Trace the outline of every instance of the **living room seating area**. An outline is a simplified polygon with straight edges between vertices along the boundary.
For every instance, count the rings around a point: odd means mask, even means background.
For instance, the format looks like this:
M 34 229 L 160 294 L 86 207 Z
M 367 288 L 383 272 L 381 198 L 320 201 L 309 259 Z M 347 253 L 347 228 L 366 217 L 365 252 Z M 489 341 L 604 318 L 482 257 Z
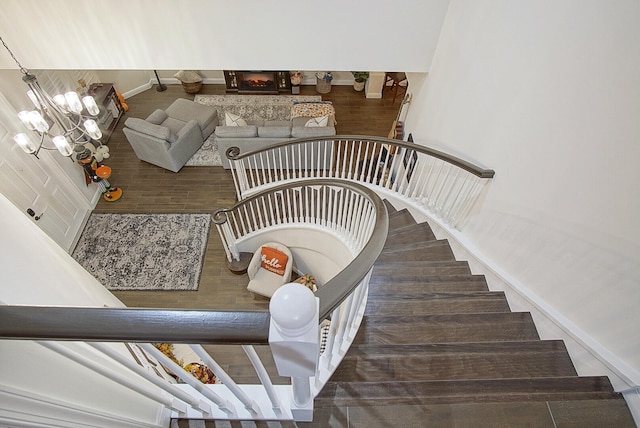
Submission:
M 202 105 L 186 99 L 178 98 L 165 110 L 157 109 L 145 119 L 131 117 L 126 120 L 123 130 L 137 157 L 141 160 L 177 173 L 203 144 L 218 124 L 217 111 L 211 107 Z

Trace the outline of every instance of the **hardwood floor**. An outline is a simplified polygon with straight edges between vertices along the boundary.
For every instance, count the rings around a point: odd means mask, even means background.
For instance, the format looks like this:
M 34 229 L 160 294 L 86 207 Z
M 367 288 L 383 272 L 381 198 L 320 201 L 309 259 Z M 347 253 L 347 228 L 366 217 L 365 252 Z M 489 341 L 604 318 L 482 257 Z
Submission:
M 231 173 L 221 167 L 185 167 L 177 174 L 138 160 L 122 132 L 125 120 L 129 117 L 145 118 L 157 108 L 164 109 L 179 97 L 193 99 L 193 95 L 187 94 L 180 85 L 169 85 L 166 91 L 158 92 L 153 88 L 126 100 L 129 109 L 121 119 L 109 142 L 111 157 L 105 162 L 114 170 L 110 182 L 124 190 L 124 196 L 116 202 L 100 201 L 94 212 L 107 213 L 213 213 L 216 209 L 233 205 L 236 199 Z M 229 309 L 267 309 L 267 300 L 258 298 L 254 301 L 246 290 L 247 276 L 231 274 L 226 266 L 225 256 L 217 231 L 212 227 L 198 291 L 115 291 L 115 295 L 129 307 L 157 307 Z M 322 94 L 323 100 L 333 101 L 336 111 L 337 133 L 343 135 L 369 135 L 386 137 L 398 112 L 400 100 L 392 104 L 390 95 L 382 99 L 366 99 L 364 92 L 355 92 L 351 86 L 334 86 L 329 94 Z M 225 85 L 204 85 L 200 94 L 225 94 Z M 302 86 L 301 95 L 316 95 L 315 86 Z

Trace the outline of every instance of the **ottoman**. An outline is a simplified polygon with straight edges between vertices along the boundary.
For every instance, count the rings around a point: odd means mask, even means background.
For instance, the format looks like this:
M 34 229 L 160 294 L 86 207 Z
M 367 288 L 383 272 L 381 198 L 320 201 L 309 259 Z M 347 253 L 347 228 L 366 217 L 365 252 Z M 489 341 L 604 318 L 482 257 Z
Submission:
M 196 120 L 200 127 L 203 140 L 205 140 L 213 133 L 218 121 L 213 119 L 217 117 L 217 110 L 212 107 L 203 105 L 187 99 L 179 98 L 170 105 L 165 111 L 168 116 L 188 123 L 189 120 Z

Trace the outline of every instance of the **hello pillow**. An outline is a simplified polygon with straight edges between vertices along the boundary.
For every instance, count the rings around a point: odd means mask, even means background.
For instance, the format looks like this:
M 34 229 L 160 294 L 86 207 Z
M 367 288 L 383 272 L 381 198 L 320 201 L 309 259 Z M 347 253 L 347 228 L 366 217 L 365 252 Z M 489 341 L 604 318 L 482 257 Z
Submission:
M 285 272 L 285 268 L 287 264 L 288 260 L 288 255 L 276 249 L 270 247 L 262 247 L 262 254 L 261 258 L 262 262 L 262 268 L 281 276 L 284 276 Z
M 228 126 L 247 126 L 247 122 L 239 116 L 231 113 L 225 112 L 225 125 Z

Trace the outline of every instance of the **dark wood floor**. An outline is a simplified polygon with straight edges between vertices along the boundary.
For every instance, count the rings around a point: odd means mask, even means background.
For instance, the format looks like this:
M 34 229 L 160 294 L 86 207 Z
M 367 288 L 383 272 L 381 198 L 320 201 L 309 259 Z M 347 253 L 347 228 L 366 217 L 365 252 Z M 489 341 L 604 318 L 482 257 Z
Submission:
M 168 85 L 168 90 L 161 92 L 151 89 L 126 100 L 129 110 L 121 119 L 109 142 L 111 157 L 105 162 L 114 170 L 110 181 L 124 190 L 123 198 L 115 202 L 100 201 L 94 212 L 145 213 L 213 213 L 216 209 L 233 205 L 236 199 L 232 178 L 229 172 L 221 167 L 185 167 L 177 174 L 138 160 L 122 132 L 125 120 L 129 117 L 145 118 L 157 108 L 165 109 L 177 98 L 194 99 L 194 95 L 186 94 L 180 85 Z M 267 300 L 253 300 L 246 290 L 247 275 L 235 275 L 229 272 L 225 263 L 225 256 L 217 232 L 212 228 L 198 291 L 117 291 L 113 293 L 129 307 L 158 307 L 232 309 L 267 308 Z M 389 95 L 382 99 L 366 99 L 364 92 L 355 92 L 351 86 L 334 86 L 329 94 L 322 94 L 323 100 L 333 101 L 336 110 L 337 132 L 342 135 L 360 135 L 387 136 L 400 106 L 400 99 L 392 103 Z M 225 85 L 204 85 L 200 94 L 225 94 Z M 301 95 L 318 95 L 314 86 L 302 86 Z

